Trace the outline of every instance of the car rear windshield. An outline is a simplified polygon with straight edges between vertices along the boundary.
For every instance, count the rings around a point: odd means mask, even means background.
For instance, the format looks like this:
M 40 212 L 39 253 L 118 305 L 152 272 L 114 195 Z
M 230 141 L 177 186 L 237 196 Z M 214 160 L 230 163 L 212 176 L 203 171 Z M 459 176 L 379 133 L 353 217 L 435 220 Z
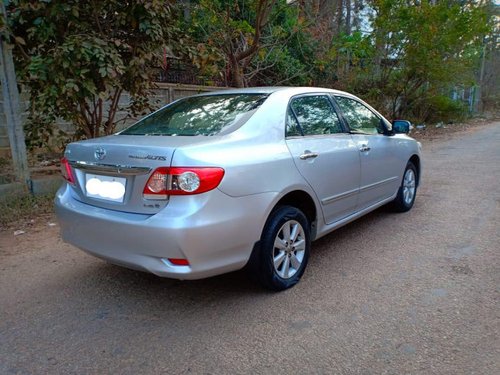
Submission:
M 245 122 L 266 99 L 268 95 L 260 94 L 220 94 L 218 95 L 196 96 L 182 99 L 163 108 L 136 123 L 121 133 L 125 135 L 151 135 L 174 136 L 196 136 L 200 135 L 209 136 L 228 132 Z

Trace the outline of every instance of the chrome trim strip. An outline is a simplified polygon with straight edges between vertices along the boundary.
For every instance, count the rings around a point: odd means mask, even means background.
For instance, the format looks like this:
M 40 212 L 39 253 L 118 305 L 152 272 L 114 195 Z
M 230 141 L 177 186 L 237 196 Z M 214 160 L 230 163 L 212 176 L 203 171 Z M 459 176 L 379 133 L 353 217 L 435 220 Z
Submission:
M 69 161 L 68 163 L 73 167 L 78 169 L 87 171 L 91 172 L 114 173 L 125 175 L 140 175 L 147 174 L 151 172 L 152 168 L 146 167 L 127 166 L 123 165 L 107 164 L 103 164 L 90 162 L 78 161 Z
M 334 222 L 323 225 L 319 228 L 314 240 L 316 240 L 322 237 L 336 229 L 344 225 L 349 223 L 371 211 L 372 211 L 381 206 L 395 199 L 397 192 L 391 196 L 378 202 L 373 205 L 344 218 Z
M 329 197 L 325 198 L 320 202 L 324 205 L 327 205 L 334 202 L 351 196 L 359 192 L 359 189 L 356 189 L 342 193 Z
M 398 179 L 398 177 L 396 176 L 378 182 L 367 185 L 358 189 L 356 189 L 335 195 L 330 197 L 325 198 L 320 202 L 324 205 L 327 205 L 334 202 L 342 199 L 347 198 L 357 193 L 359 193 L 370 189 L 375 188 L 381 185 L 386 184 L 393 181 Z
M 375 188 L 381 185 L 386 184 L 395 180 L 396 180 L 400 179 L 396 176 L 393 177 L 367 185 L 364 186 L 359 189 L 360 192 L 374 188 Z

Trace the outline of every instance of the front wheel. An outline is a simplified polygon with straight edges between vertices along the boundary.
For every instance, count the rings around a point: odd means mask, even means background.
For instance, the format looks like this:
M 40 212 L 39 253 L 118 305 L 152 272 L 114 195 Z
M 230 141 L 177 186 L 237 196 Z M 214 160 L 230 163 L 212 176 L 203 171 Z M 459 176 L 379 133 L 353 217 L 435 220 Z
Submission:
M 407 212 L 413 207 L 416 195 L 417 187 L 417 172 L 416 168 L 412 162 L 408 162 L 404 173 L 402 182 L 397 195 L 395 199 L 392 203 L 392 208 L 397 212 Z
M 267 221 L 261 238 L 259 251 L 253 262 L 256 262 L 251 269 L 254 277 L 262 284 L 266 287 L 272 290 L 279 291 L 292 287 L 299 281 L 305 270 L 308 260 L 310 248 L 310 225 L 305 215 L 299 209 L 289 206 L 282 206 L 272 212 Z

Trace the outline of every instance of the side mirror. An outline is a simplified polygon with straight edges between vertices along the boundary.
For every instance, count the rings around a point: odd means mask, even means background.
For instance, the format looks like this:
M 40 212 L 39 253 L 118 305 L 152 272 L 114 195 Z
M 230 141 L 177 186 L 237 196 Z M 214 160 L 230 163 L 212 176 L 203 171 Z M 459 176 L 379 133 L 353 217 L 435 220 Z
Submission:
M 411 124 L 409 121 L 403 120 L 394 120 L 393 123 L 393 133 L 396 134 L 407 134 L 409 133 L 411 128 Z

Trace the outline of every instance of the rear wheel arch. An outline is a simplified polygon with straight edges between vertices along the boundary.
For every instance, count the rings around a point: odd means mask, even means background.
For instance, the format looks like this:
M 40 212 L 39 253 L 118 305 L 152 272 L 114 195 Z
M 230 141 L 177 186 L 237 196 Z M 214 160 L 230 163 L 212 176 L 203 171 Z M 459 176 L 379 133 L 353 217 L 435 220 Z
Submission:
M 280 207 L 285 206 L 291 206 L 296 208 L 303 212 L 307 219 L 311 228 L 311 232 L 314 233 L 314 229 L 318 214 L 316 206 L 314 201 L 310 194 L 302 190 L 295 190 L 286 194 L 276 203 L 274 207 L 271 211 L 271 213 Z

